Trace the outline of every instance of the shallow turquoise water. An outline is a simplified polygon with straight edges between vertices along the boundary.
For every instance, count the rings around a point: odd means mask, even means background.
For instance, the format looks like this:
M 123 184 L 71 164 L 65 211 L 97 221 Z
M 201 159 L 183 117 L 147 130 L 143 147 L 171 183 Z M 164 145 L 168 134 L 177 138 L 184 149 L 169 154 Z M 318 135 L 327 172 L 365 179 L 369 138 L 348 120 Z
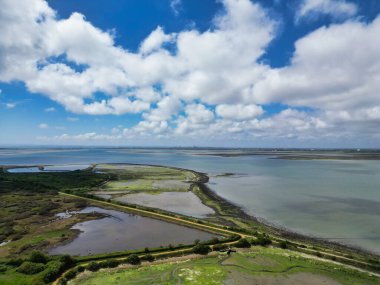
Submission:
M 97 149 L 47 150 L 0 150 L 0 164 L 21 164 L 25 165 L 42 164 L 87 164 L 105 162 L 117 162 L 164 165 L 188 168 L 208 173 L 211 177 L 209 187 L 223 197 L 243 207 L 247 212 L 271 223 L 288 228 L 295 231 L 317 237 L 330 239 L 380 253 L 380 161 L 340 160 L 287 160 L 271 159 L 271 156 L 240 156 L 230 157 L 205 155 L 211 151 L 204 150 L 127 149 Z M 221 177 L 216 174 L 227 172 L 239 174 L 234 176 Z

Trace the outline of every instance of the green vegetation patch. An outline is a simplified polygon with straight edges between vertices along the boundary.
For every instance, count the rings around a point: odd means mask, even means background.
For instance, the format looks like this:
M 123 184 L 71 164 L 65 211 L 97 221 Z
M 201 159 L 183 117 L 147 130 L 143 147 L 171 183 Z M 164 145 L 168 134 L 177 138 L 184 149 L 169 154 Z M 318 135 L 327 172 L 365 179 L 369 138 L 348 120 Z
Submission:
M 371 285 L 380 284 L 379 278 L 351 269 L 313 259 L 309 259 L 290 251 L 286 250 L 271 248 L 254 247 L 253 249 L 240 251 L 229 256 L 225 254 L 193 260 L 173 262 L 164 264 L 153 264 L 149 266 L 131 267 L 112 269 L 103 269 L 94 273 L 87 271 L 78 276 L 71 284 L 79 284 L 83 285 L 98 284 L 213 284 L 292 284 L 341 285 Z

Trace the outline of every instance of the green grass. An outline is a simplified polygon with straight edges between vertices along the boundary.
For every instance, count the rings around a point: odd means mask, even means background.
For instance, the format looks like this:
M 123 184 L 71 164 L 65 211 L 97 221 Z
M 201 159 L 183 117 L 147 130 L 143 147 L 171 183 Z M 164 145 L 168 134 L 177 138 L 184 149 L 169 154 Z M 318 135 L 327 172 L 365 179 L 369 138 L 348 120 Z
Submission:
M 266 279 L 271 284 L 282 284 L 272 282 L 283 282 L 295 276 L 306 278 L 304 285 L 307 284 L 307 277 L 321 278 L 321 285 L 327 280 L 345 285 L 371 285 L 380 284 L 380 279 L 351 269 L 328 263 L 312 259 L 305 258 L 290 251 L 278 249 L 256 247 L 251 250 L 236 253 L 229 257 L 224 254 L 216 256 L 193 260 L 160 264 L 123 269 L 105 269 L 94 273 L 86 272 L 78 276 L 72 283 L 84 285 L 101 284 L 200 284 L 225 284 L 226 280 L 233 279 L 235 283 L 230 284 L 254 284 L 259 280 Z
M 113 191 L 118 191 L 122 190 L 129 191 L 134 191 L 151 192 L 149 191 L 157 192 L 168 191 L 181 192 L 189 190 L 190 184 L 181 182 L 180 180 L 158 180 L 140 179 L 135 180 L 127 180 L 111 181 L 103 186 L 102 190 Z

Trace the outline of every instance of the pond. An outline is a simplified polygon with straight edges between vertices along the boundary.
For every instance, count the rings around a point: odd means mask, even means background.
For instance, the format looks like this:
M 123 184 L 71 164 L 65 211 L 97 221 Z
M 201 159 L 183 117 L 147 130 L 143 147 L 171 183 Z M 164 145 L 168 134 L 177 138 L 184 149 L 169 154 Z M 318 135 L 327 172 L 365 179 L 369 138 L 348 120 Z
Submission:
M 94 212 L 106 214 L 108 217 L 96 220 L 82 222 L 75 225 L 71 228 L 81 231 L 78 237 L 66 244 L 54 248 L 50 250 L 49 254 L 54 255 L 60 254 L 81 255 L 81 256 L 95 254 L 115 252 L 129 250 L 141 249 L 147 247 L 149 248 L 162 246 L 193 243 L 195 239 L 208 240 L 216 236 L 210 233 L 154 219 L 128 213 L 96 207 L 87 207 L 78 213 L 90 213 Z

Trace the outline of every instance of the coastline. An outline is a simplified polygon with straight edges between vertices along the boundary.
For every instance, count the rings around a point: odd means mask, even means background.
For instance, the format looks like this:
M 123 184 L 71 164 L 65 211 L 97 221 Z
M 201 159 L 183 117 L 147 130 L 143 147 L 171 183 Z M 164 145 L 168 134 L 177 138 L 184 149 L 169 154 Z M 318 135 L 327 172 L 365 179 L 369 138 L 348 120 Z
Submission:
M 203 204 L 213 209 L 217 216 L 225 216 L 226 214 L 230 217 L 246 221 L 248 226 L 253 224 L 258 229 L 263 229 L 276 237 L 284 239 L 288 239 L 302 243 L 306 243 L 314 247 L 322 247 L 327 248 L 330 250 L 339 250 L 349 255 L 352 254 L 357 254 L 361 256 L 378 259 L 380 254 L 361 248 L 329 240 L 325 240 L 305 234 L 302 234 L 285 227 L 271 223 L 271 222 L 259 217 L 246 213 L 242 207 L 220 196 L 214 191 L 210 189 L 207 185 L 209 178 L 208 174 L 189 169 L 164 165 L 150 164 L 126 163 L 107 163 L 105 164 L 118 165 L 128 165 L 160 167 L 168 168 L 190 172 L 194 174 L 194 181 L 189 181 L 191 184 L 190 191 L 191 191 L 200 198 Z M 38 167 L 42 165 L 4 165 L 0 167 L 6 171 L 10 168 L 29 167 Z M 195 186 L 197 186 L 202 194 L 206 196 L 206 198 L 214 203 L 214 205 L 205 203 L 205 198 L 193 191 Z M 94 168 L 99 164 L 91 164 L 86 170 Z M 221 210 L 226 212 L 222 213 L 221 214 Z M 235 223 L 238 228 L 240 226 Z

